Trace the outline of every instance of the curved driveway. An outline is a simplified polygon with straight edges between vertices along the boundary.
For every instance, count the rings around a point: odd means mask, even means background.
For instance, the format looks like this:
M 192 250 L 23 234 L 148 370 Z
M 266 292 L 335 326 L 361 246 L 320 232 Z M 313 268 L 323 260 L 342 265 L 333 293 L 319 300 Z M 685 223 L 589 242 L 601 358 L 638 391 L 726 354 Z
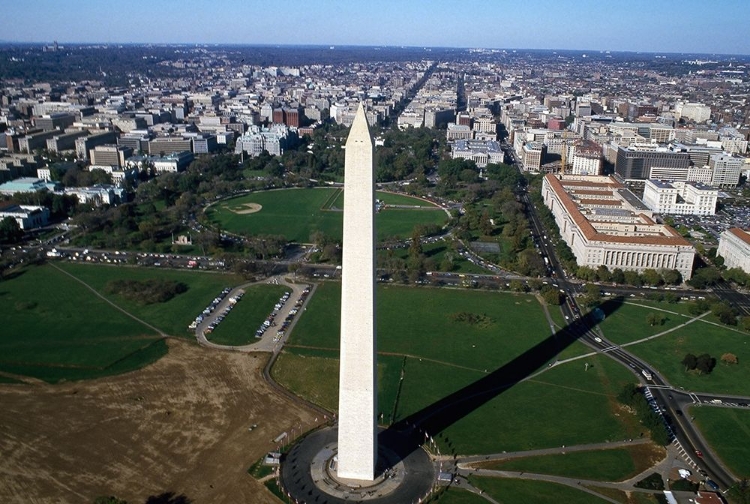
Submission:
M 261 282 L 250 282 L 233 288 L 217 306 L 212 313 L 205 318 L 197 327 L 195 331 L 197 341 L 200 345 L 214 349 L 244 352 L 268 352 L 277 353 L 282 347 L 296 323 L 300 314 L 305 308 L 314 287 L 310 286 L 310 292 L 302 305 L 298 308 L 299 312 L 295 315 L 280 341 L 273 341 L 276 332 L 270 327 L 258 341 L 244 345 L 222 345 L 211 342 L 206 337 L 205 330 L 209 324 L 217 318 L 230 303 L 229 298 L 239 293 L 244 293 L 247 287 L 257 284 L 275 284 L 282 285 L 288 288 L 290 292 L 290 297 L 276 315 L 276 320 L 284 320 L 295 307 L 296 302 L 302 298 L 303 291 L 308 286 L 289 282 L 281 276 L 267 278 Z M 254 332 L 256 328 L 247 329 Z

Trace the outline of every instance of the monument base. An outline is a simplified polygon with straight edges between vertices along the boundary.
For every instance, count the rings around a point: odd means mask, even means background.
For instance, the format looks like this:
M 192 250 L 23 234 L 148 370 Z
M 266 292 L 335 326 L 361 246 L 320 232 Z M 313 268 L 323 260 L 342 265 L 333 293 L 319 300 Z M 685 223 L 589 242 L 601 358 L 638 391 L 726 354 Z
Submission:
M 428 454 L 421 447 L 416 447 L 410 438 L 389 432 L 385 437 L 381 431 L 378 448 L 378 460 L 375 480 L 357 480 L 339 477 L 336 470 L 337 456 L 337 428 L 326 428 L 308 435 L 292 448 L 282 461 L 280 472 L 280 483 L 284 492 L 298 502 L 326 502 L 330 504 L 364 502 L 375 504 L 416 502 L 428 495 L 436 482 L 436 470 Z

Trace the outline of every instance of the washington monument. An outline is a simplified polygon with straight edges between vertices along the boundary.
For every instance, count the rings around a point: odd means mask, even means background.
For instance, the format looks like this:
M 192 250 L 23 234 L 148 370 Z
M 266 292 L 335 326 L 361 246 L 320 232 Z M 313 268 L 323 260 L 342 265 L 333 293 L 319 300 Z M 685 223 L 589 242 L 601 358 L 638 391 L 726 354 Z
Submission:
M 375 305 L 375 214 L 374 144 L 363 107 L 360 103 L 350 130 L 345 149 L 345 188 L 343 236 L 340 366 L 337 475 L 343 478 L 374 481 L 378 453 L 377 438 L 376 398 L 377 390 Z

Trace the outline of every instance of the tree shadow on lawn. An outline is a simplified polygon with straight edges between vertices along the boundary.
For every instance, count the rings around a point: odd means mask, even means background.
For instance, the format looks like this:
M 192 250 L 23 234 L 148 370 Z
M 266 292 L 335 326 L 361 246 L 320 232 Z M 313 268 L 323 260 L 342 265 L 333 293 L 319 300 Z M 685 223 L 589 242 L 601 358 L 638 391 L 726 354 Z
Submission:
M 453 424 L 457 422 L 541 368 L 562 351 L 585 334 L 587 330 L 596 326 L 600 321 L 590 312 L 526 351 L 493 372 L 394 424 L 380 434 L 379 442 L 391 446 L 402 458 L 420 447 L 425 441 L 425 435 L 436 436 Z M 623 303 L 625 298 L 614 298 L 604 302 L 598 307 L 606 316 L 611 316 Z M 410 443 L 405 446 L 393 447 L 397 439 L 402 445 L 405 433 L 409 435 Z

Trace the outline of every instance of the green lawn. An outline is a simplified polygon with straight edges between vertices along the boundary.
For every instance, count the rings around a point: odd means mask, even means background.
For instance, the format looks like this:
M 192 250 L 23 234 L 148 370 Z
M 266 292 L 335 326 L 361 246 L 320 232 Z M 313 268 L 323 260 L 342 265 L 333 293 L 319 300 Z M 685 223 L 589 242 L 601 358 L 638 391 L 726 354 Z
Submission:
M 706 439 L 722 460 L 737 477 L 742 478 L 750 477 L 750 457 L 748 457 L 748 447 L 750 447 L 750 410 L 746 409 L 741 410 L 737 409 L 710 407 L 698 407 L 692 406 L 689 413 L 694 416 L 701 431 Z
M 608 501 L 568 486 L 548 482 L 499 478 L 476 477 L 472 476 L 469 481 L 475 486 L 483 490 L 501 504 L 516 504 L 523 503 L 546 504 L 602 504 Z
M 242 283 L 242 278 L 233 275 L 180 270 L 80 264 L 61 262 L 56 264 L 92 286 L 99 292 L 119 306 L 160 329 L 169 335 L 193 338 L 193 333 L 187 330 L 188 326 L 221 291 L 224 287 L 232 287 Z M 105 293 L 105 287 L 110 280 L 126 279 L 135 280 L 145 280 L 155 278 L 166 279 L 184 283 L 188 286 L 188 290 L 166 302 L 148 305 L 142 305 L 119 296 Z M 250 300 L 246 298 L 240 302 L 246 302 Z
M 320 231 L 337 239 L 341 239 L 343 214 L 338 200 L 331 202 L 330 198 L 339 190 L 334 188 L 316 188 L 263 191 L 220 202 L 208 208 L 205 212 L 211 220 L 225 230 L 241 234 L 282 234 L 290 241 L 299 242 L 309 242 L 311 233 Z M 443 210 L 436 209 L 387 209 L 378 213 L 376 219 L 379 238 L 398 236 L 406 238 L 410 236 L 415 225 L 432 223 L 442 225 L 449 219 Z M 256 203 L 262 206 L 261 211 L 251 214 L 240 214 L 235 212 L 244 210 L 247 203 Z M 397 195 L 388 195 L 378 192 L 377 197 L 389 198 Z M 329 206 L 338 207 L 339 210 L 320 210 Z M 412 199 L 419 204 L 422 200 Z
M 691 317 L 662 312 L 653 308 L 636 305 L 626 301 L 613 313 L 608 316 L 600 325 L 605 337 L 610 341 L 617 344 L 622 344 L 641 339 L 667 330 L 689 321 Z M 650 313 L 663 314 L 667 317 L 663 325 L 650 326 L 646 319 Z M 665 308 L 671 305 L 664 303 L 658 307 Z
M 393 286 L 380 284 L 377 289 L 378 301 L 378 351 L 432 359 L 480 371 L 496 368 L 550 335 L 540 306 L 533 296 L 494 292 Z M 340 283 L 326 282 L 319 286 L 292 334 L 289 344 L 311 346 L 337 349 L 340 332 Z M 461 312 L 488 317 L 484 323 L 473 324 L 455 319 Z
M 688 390 L 715 393 L 750 395 L 750 335 L 724 327 L 701 321 L 697 321 L 666 335 L 644 343 L 629 346 L 628 350 L 649 363 L 653 368 L 658 370 L 673 386 L 683 387 Z M 700 375 L 694 372 L 686 372 L 681 362 L 688 352 L 697 355 L 708 353 L 717 359 L 717 364 L 710 375 Z M 727 352 L 733 353 L 738 357 L 739 365 L 725 365 L 720 360 L 720 356 Z
M 439 209 L 439 207 L 433 203 L 421 198 L 395 193 L 380 191 L 376 191 L 376 198 L 387 205 L 392 205 L 407 206 L 434 209 Z M 344 192 L 342 187 L 341 190 L 337 192 L 330 203 L 330 206 L 335 208 L 342 209 L 344 205 Z
M 456 486 L 452 486 L 442 490 L 436 495 L 426 501 L 426 503 L 433 504 L 485 504 L 489 501 L 480 496 Z
M 580 452 L 513 459 L 485 464 L 481 467 L 505 471 L 512 471 L 544 474 L 603 481 L 622 481 L 638 474 L 635 463 L 631 454 L 626 448 L 618 448 L 614 449 Z
M 303 349 L 295 349 L 291 351 L 283 351 L 277 360 L 272 370 L 274 379 L 299 395 L 331 411 L 338 411 L 338 391 L 339 367 L 338 352 Z M 383 416 L 378 418 L 379 422 L 385 424 L 391 423 L 398 390 L 400 373 L 403 363 L 403 357 L 380 355 L 378 359 L 378 405 Z
M 3 330 L 0 334 L 0 370 L 23 375 L 33 376 L 50 381 L 77 379 L 106 375 L 138 368 L 157 359 L 166 352 L 166 346 L 157 333 L 114 308 L 81 284 L 63 273 L 49 266 L 26 268 L 18 277 L 0 282 L 0 293 L 5 305 Z
M 689 308 L 692 303 L 686 301 L 682 301 L 675 303 L 670 303 L 663 301 L 656 301 L 648 299 L 644 297 L 639 296 L 634 298 L 628 298 L 624 301 L 628 304 L 649 306 L 664 312 L 672 312 L 689 316 L 690 317 L 694 317 L 689 312 Z M 602 290 L 606 291 L 608 287 L 602 287 Z M 679 291 L 674 294 L 679 297 Z
M 445 449 L 453 448 L 458 454 L 475 454 L 525 450 L 626 439 L 638 436 L 639 430 L 633 419 L 624 415 L 616 402 L 615 397 L 625 383 L 633 381 L 627 370 L 602 355 L 587 359 L 591 367 L 586 372 L 582 361 L 558 366 L 531 380 L 520 383 L 508 389 L 445 429 L 439 440 Z M 407 393 L 418 394 L 426 386 L 425 382 L 418 383 L 412 375 L 407 375 L 402 396 Z
M 272 311 L 274 306 L 282 295 L 289 289 L 281 285 L 257 284 L 245 288 L 245 295 L 216 327 L 213 332 L 207 335 L 207 339 L 216 344 L 240 346 L 256 342 L 255 332 Z M 271 328 L 270 333 L 275 334 L 277 328 Z
M 421 198 L 388 192 L 378 191 L 377 194 L 377 198 L 382 201 L 387 205 L 396 205 L 415 206 L 428 208 L 435 207 L 435 204 Z
M 519 383 L 506 390 L 507 385 L 554 360 L 556 352 L 564 349 L 552 338 L 540 306 L 533 296 L 493 292 L 385 286 L 378 287 L 379 406 L 385 424 L 403 420 L 455 393 L 460 398 L 462 388 L 470 386 L 496 390 L 484 403 L 468 408 L 460 401 L 446 407 L 458 415 L 437 439 L 442 449 L 456 449 L 460 453 L 482 453 L 506 450 L 526 449 L 628 438 L 638 434 L 630 424 L 613 416 L 616 406 L 614 397 L 624 384 L 633 379 L 627 370 L 603 357 L 596 356 L 586 360 L 592 366 L 585 372 L 583 361 L 557 366 L 530 381 Z M 337 360 L 338 355 L 340 284 L 324 283 L 318 286 L 273 373 L 278 381 L 297 393 L 331 409 L 337 409 Z M 481 317 L 478 325 L 455 320 L 456 313 L 471 313 Z M 538 349 L 544 359 L 527 351 L 543 342 L 547 345 Z M 404 380 L 397 398 L 396 393 L 401 376 Z

